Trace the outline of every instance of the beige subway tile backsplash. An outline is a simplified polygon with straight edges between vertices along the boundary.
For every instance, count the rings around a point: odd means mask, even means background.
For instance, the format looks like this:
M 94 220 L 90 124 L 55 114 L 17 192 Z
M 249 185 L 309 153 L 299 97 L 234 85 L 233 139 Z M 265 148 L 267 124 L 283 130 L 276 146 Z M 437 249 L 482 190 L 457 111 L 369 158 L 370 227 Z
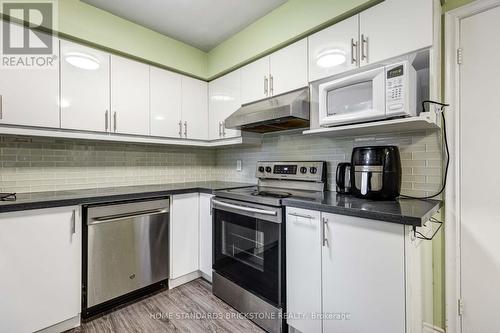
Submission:
M 264 135 L 262 145 L 254 147 L 237 146 L 214 149 L 101 142 L 65 139 L 6 136 L 0 136 L 0 192 L 33 192 L 134 185 L 215 180 L 248 182 L 255 183 L 255 163 L 260 160 L 326 160 L 328 164 L 328 188 L 334 190 L 335 169 L 337 164 L 349 160 L 353 147 L 371 145 L 396 145 L 400 147 L 403 167 L 403 192 L 408 195 L 418 196 L 432 194 L 440 187 L 442 170 L 441 139 L 437 132 L 400 133 L 371 136 L 336 138 L 302 135 L 300 131 Z M 242 160 L 243 171 L 236 171 L 236 160 Z

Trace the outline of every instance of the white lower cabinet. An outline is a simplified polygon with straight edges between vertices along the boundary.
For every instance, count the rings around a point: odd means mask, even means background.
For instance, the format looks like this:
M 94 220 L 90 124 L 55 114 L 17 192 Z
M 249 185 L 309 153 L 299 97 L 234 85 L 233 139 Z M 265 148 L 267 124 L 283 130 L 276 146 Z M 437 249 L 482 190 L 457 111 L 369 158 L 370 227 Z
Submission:
M 303 333 L 324 332 L 371 332 L 398 333 L 405 332 L 405 230 L 403 225 L 353 217 L 292 208 L 287 208 L 287 312 L 292 316 L 287 320 L 290 325 Z M 314 319 L 318 314 L 322 314 L 323 319 Z
M 202 273 L 204 277 L 211 281 L 212 279 L 212 243 L 213 239 L 212 234 L 212 220 L 211 203 L 211 199 L 213 195 L 201 193 L 199 201 L 199 269 Z
M 81 304 L 81 235 L 82 229 L 79 207 L 64 207 L 0 214 L 0 332 L 32 332 L 41 330 L 79 316 Z
M 175 195 L 171 197 L 171 210 L 170 233 L 170 278 L 175 279 L 190 273 L 197 272 L 199 268 L 199 193 L 191 193 L 187 194 Z

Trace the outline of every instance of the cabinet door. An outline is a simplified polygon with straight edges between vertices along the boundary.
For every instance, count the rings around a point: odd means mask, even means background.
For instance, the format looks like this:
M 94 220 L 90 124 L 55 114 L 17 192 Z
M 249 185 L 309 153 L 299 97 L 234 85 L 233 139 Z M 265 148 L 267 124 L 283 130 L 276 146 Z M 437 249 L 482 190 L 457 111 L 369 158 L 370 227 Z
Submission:
M 81 279 L 81 221 L 78 207 L 66 207 L 61 208 L 26 211 L 2 214 L 0 218 L 0 293 L 2 297 L 0 304 L 0 332 L 34 332 L 59 323 L 79 315 L 80 311 Z
M 170 264 L 171 262 L 170 277 L 174 279 L 196 271 L 199 269 L 199 202 L 199 194 L 192 194 L 176 195 L 172 197 L 170 240 L 171 245 Z
M 346 216 L 322 213 L 326 241 L 322 249 L 322 268 L 323 314 L 345 314 L 347 319 L 323 320 L 323 332 L 369 332 L 374 331 L 388 333 L 398 333 L 405 332 L 405 274 L 404 229 L 403 225 Z
M 362 53 L 365 57 L 361 56 L 361 64 L 363 65 L 376 62 L 394 57 L 420 49 L 432 46 L 433 42 L 433 0 L 387 0 L 367 10 L 360 13 L 360 35 L 365 38 L 365 43 L 361 39 Z
M 358 66 L 358 44 L 359 16 L 355 15 L 332 26 L 309 36 L 308 40 L 309 46 L 309 81 L 313 81 L 354 69 Z
M 182 133 L 179 123 L 181 122 L 182 86 L 182 79 L 181 75 L 154 67 L 150 67 L 150 92 L 151 114 L 151 135 L 154 136 L 180 138 Z
M 110 55 L 106 53 L 87 47 L 67 41 L 61 40 L 61 128 L 92 131 L 109 131 L 110 89 L 109 63 Z
M 319 212 L 295 208 L 287 208 L 286 225 L 286 259 L 287 312 L 294 314 L 303 314 L 308 315 L 321 313 L 321 225 Z M 320 318 L 314 319 L 310 317 L 291 317 L 286 320 L 288 324 L 303 333 L 314 333 L 321 332 L 322 323 Z
M 124 134 L 149 135 L 149 66 L 135 61 L 112 55 L 111 58 L 111 80 L 112 132 Z
M 200 193 L 199 210 L 199 236 L 200 240 L 199 244 L 199 267 L 200 271 L 210 278 L 211 282 L 212 274 L 212 222 L 211 201 L 212 195 Z
M 307 39 L 305 38 L 291 45 L 277 51 L 270 55 L 270 95 L 278 95 L 304 87 L 308 86 L 308 54 Z
M 59 61 L 54 61 L 52 66 L 45 66 L 41 68 L 25 67 L 21 68 L 15 67 L 0 66 L 0 124 L 20 125 L 27 126 L 58 128 L 60 127 L 59 114 Z M 24 41 L 14 39 L 24 37 L 22 27 L 11 23 L 11 32 L 17 31 L 19 33 L 10 33 L 13 39 L 10 43 L 15 43 L 18 45 L 23 45 Z M 53 53 L 59 55 L 59 42 L 54 38 L 53 49 Z
M 266 98 L 269 96 L 269 57 L 264 57 L 241 68 L 241 90 L 242 104 L 248 103 Z
M 207 82 L 183 76 L 182 79 L 182 108 L 183 130 L 183 136 L 188 139 L 207 140 L 208 138 L 208 86 Z
M 241 107 L 241 72 L 239 69 L 228 74 L 209 83 L 209 135 L 211 140 L 236 137 L 240 136 L 240 131 L 231 129 L 226 129 L 224 126 L 225 119 Z

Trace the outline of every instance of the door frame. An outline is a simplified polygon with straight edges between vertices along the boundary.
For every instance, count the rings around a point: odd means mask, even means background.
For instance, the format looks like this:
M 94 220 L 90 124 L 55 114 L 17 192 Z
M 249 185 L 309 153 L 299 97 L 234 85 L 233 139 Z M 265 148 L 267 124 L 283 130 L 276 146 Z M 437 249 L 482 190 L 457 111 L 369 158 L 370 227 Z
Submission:
M 460 226 L 461 216 L 460 178 L 461 170 L 459 161 L 461 160 L 460 133 L 460 66 L 457 61 L 460 44 L 460 28 L 461 20 L 491 9 L 500 5 L 500 0 L 477 0 L 469 4 L 450 11 L 444 14 L 445 18 L 445 100 L 452 105 L 447 114 L 447 128 L 450 151 L 453 157 L 450 161 L 450 166 L 448 180 L 448 185 L 445 192 L 445 256 L 446 332 L 462 332 L 462 318 L 459 314 L 459 301 L 461 297 L 461 230 Z

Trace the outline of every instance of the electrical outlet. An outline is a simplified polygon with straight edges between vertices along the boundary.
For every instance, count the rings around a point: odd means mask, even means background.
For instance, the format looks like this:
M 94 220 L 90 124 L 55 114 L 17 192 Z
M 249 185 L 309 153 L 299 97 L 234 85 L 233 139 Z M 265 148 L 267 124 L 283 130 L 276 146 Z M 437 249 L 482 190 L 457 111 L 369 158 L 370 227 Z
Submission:
M 238 172 L 241 172 L 242 170 L 242 162 L 241 160 L 237 160 L 237 168 L 236 168 Z

